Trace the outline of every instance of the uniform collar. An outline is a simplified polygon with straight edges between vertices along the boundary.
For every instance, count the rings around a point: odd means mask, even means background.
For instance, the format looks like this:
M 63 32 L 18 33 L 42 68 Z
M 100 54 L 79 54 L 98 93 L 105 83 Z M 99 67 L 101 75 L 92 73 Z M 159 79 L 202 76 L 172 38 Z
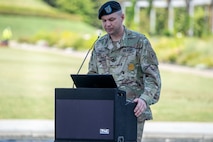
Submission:
M 128 41 L 128 37 L 129 31 L 124 25 L 124 33 L 119 43 L 120 43 L 120 47 L 118 49 L 124 46 L 127 46 L 128 44 L 127 45 Z M 107 47 L 107 44 L 109 46 L 113 46 L 112 43 L 112 41 L 108 33 L 107 35 L 107 39 L 105 43 Z

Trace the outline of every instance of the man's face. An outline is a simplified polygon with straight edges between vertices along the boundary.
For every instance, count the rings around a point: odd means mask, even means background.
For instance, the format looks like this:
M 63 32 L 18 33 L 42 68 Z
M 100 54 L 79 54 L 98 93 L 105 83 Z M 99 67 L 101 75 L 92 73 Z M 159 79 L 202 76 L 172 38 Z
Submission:
M 110 35 L 115 35 L 120 32 L 124 18 L 124 15 L 122 13 L 116 12 L 114 13 L 113 13 L 109 15 L 105 15 L 101 17 L 102 23 L 102 25 L 106 32 Z

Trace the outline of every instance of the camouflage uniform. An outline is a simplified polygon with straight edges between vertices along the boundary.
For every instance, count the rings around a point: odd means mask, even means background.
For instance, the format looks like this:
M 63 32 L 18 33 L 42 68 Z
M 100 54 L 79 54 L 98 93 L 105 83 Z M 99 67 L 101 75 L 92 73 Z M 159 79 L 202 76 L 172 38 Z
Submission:
M 161 86 L 161 82 L 160 75 L 158 68 L 158 61 L 155 53 L 152 48 L 150 43 L 147 38 L 143 35 L 136 32 L 131 31 L 125 28 L 124 34 L 120 42 L 114 43 L 111 40 L 108 34 L 105 35 L 98 40 L 95 44 L 89 64 L 89 74 L 112 74 L 117 84 L 119 89 L 126 91 L 127 95 L 126 94 L 127 100 L 131 101 L 137 98 L 144 99 L 147 105 L 147 109 L 138 117 L 138 142 L 140 142 L 142 137 L 143 129 L 144 124 L 145 120 L 149 120 L 152 119 L 152 115 L 151 110 L 149 106 L 155 103 L 159 100 Z

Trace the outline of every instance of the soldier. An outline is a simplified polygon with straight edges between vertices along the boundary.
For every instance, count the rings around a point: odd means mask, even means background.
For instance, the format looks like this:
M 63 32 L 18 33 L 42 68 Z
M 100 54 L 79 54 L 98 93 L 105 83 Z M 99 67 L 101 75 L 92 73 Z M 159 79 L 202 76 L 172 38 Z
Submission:
M 134 113 L 138 120 L 137 127 L 137 142 L 141 142 L 145 120 L 149 120 L 152 119 L 152 113 L 149 105 L 155 104 L 159 100 L 161 87 L 161 82 L 160 73 L 158 67 L 158 61 L 155 53 L 148 39 L 142 34 L 132 31 L 128 29 L 123 25 L 124 15 L 122 11 L 121 7 L 119 3 L 115 1 L 108 1 L 99 8 L 98 18 L 102 21 L 102 25 L 107 34 L 102 37 L 95 43 L 94 47 L 89 64 L 89 74 L 112 74 L 114 78 L 119 89 L 126 91 L 126 95 L 127 101 L 133 101 L 137 104 L 134 110 Z

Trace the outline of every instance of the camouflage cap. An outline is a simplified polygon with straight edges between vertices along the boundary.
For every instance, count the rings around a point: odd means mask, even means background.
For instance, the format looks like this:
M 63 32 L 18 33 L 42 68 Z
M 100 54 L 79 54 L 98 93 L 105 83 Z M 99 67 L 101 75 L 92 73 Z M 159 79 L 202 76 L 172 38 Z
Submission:
M 101 19 L 101 17 L 105 15 L 109 15 L 113 13 L 121 10 L 121 7 L 119 3 L 115 1 L 109 1 L 107 2 L 100 7 L 98 15 L 98 18 Z

